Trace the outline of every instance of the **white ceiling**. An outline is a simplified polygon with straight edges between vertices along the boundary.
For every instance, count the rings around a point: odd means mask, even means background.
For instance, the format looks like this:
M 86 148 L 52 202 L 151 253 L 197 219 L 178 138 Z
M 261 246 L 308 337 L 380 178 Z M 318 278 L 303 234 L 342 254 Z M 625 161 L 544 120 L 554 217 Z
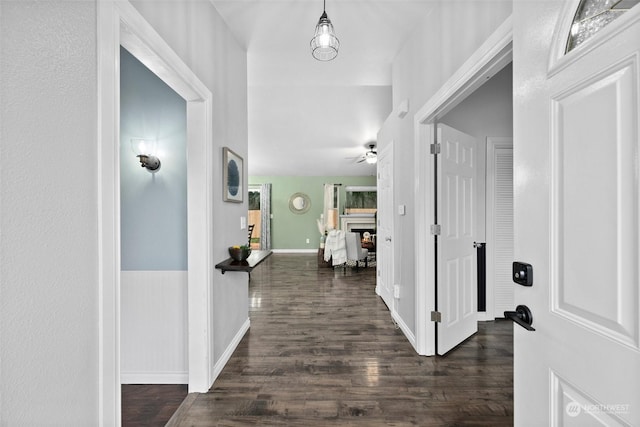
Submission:
M 356 162 L 363 154 L 392 109 L 391 78 L 391 63 L 411 31 L 434 8 L 435 0 L 327 0 L 326 10 L 341 44 L 338 57 L 331 62 L 319 62 L 312 58 L 309 45 L 324 4 L 321 0 L 211 0 L 240 44 L 247 49 L 248 58 L 249 110 L 249 139 L 248 170 L 250 175 L 322 176 L 327 175 L 375 175 L 375 166 Z

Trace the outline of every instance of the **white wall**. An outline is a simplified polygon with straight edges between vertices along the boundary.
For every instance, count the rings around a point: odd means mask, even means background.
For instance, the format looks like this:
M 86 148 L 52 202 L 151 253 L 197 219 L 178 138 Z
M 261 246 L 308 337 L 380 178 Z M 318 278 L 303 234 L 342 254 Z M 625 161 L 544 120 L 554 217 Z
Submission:
M 285 174 L 300 176 L 360 176 L 375 175 L 375 168 L 365 163 L 355 163 L 355 157 L 365 154 L 367 142 L 375 141 L 379 125 L 391 111 L 391 86 L 331 86 L 269 85 L 249 86 L 249 105 L 251 152 L 252 157 L 250 175 L 257 176 L 282 175 L 284 170 L 296 172 Z M 273 162 L 271 152 L 275 144 L 285 153 L 298 151 L 302 142 L 310 162 L 300 162 L 297 166 L 285 165 L 281 162 Z M 328 162 L 321 160 L 327 152 L 340 153 L 340 160 Z M 322 131 L 315 130 L 322 126 Z M 295 105 L 295 111 L 290 110 Z
M 213 165 L 222 165 L 222 146 L 228 146 L 242 157 L 247 159 L 247 63 L 246 52 L 234 39 L 220 16 L 209 1 L 132 1 L 134 6 L 209 89 L 213 95 Z M 248 320 L 248 276 L 244 273 L 228 273 L 223 275 L 217 269 L 211 273 L 213 282 L 212 302 L 213 343 L 214 358 L 212 365 L 216 364 Z M 213 212 L 214 246 L 212 252 L 214 264 L 228 257 L 227 247 L 235 242 L 246 240 L 246 230 L 240 230 L 240 216 L 247 216 L 248 206 L 246 199 L 243 204 L 222 202 L 222 173 L 215 173 L 217 168 L 214 172 L 213 195 Z M 247 182 L 247 173 L 245 169 L 243 182 Z
M 99 424 L 98 229 L 97 106 L 96 1 L 20 1 L 0 1 L 1 80 L 0 225 L 2 232 L 0 258 L 0 425 L 49 425 L 86 426 Z M 134 4 L 213 93 L 213 164 L 222 164 L 222 146 L 228 146 L 245 158 L 247 150 L 246 52 L 236 43 L 219 15 L 207 0 L 183 2 L 143 1 Z M 216 364 L 248 321 L 247 275 L 211 271 L 215 358 L 210 365 Z M 246 231 L 239 229 L 239 216 L 246 215 L 247 205 L 222 203 L 222 174 L 214 174 L 213 191 L 214 261 L 225 259 L 228 243 L 246 239 Z
M 82 426 L 97 425 L 98 417 L 98 231 L 96 119 L 97 103 L 96 92 L 96 7 L 93 2 L 63 1 L 54 2 L 2 1 L 0 5 L 0 127 L 0 229 L 2 233 L 0 253 L 0 426 L 34 426 L 53 425 Z
M 399 118 L 394 111 L 385 122 L 378 136 L 380 148 L 393 139 L 395 168 L 394 189 L 396 205 L 406 204 L 406 215 L 400 216 L 394 212 L 395 228 L 394 250 L 395 254 L 395 283 L 401 287 L 397 308 L 398 315 L 415 335 L 415 267 L 414 263 L 415 225 L 414 181 L 415 177 L 413 151 L 414 136 L 413 116 L 464 62 L 511 13 L 511 1 L 457 1 L 442 3 L 424 18 L 424 22 L 419 25 L 395 58 L 392 68 L 393 104 L 394 110 L 405 100 L 409 100 L 409 113 L 403 118 Z

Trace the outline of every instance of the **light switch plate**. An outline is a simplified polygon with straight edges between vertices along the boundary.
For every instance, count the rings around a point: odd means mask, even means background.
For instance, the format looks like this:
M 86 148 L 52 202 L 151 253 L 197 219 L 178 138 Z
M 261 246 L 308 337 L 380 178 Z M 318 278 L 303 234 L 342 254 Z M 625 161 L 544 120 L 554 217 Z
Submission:
M 398 214 L 401 215 L 405 215 L 406 208 L 404 204 L 398 206 Z
M 241 216 L 240 219 L 240 226 L 241 230 L 243 230 L 247 228 L 247 218 L 245 216 Z

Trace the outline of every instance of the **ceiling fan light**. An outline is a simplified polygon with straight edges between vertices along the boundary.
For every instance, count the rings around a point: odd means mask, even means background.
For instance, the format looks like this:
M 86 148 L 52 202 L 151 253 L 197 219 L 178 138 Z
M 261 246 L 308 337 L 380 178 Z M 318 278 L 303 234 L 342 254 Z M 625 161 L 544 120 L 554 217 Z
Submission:
M 337 55 L 340 44 L 338 39 L 335 35 L 333 26 L 324 9 L 316 27 L 314 37 L 310 40 L 310 45 L 313 57 L 317 60 L 322 61 L 329 61 L 334 59 Z
M 365 154 L 365 161 L 369 164 L 375 164 L 377 161 L 377 154 L 375 153 L 376 152 L 370 151 Z

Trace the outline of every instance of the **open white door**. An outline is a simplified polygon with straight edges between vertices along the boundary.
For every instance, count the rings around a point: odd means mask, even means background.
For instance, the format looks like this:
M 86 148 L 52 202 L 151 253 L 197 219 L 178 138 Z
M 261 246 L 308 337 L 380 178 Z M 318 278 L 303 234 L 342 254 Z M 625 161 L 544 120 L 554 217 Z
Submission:
M 393 257 L 393 217 L 394 213 L 393 194 L 393 141 L 389 144 L 384 146 L 378 153 L 377 172 L 378 211 L 377 220 L 376 243 L 377 281 L 376 292 L 383 300 L 391 312 L 395 311 L 393 293 L 394 264 Z
M 578 2 L 514 2 L 514 149 L 515 257 L 533 266 L 533 285 L 529 287 L 515 285 L 515 303 L 528 306 L 532 313 L 534 332 L 514 324 L 514 382 L 515 426 L 640 426 L 640 292 L 639 288 L 640 240 L 639 112 L 640 106 L 640 5 L 635 7 L 605 27 L 568 54 L 564 54 Z M 596 7 L 619 2 L 599 2 Z M 581 24 L 592 25 L 587 16 Z
M 441 320 L 437 325 L 437 353 L 443 355 L 477 331 L 477 274 L 474 254 L 475 218 L 476 155 L 477 156 L 475 138 L 440 123 L 438 127 L 438 140 L 440 144 L 440 152 L 437 156 L 437 221 L 441 229 L 437 239 L 437 310 L 441 315 Z

